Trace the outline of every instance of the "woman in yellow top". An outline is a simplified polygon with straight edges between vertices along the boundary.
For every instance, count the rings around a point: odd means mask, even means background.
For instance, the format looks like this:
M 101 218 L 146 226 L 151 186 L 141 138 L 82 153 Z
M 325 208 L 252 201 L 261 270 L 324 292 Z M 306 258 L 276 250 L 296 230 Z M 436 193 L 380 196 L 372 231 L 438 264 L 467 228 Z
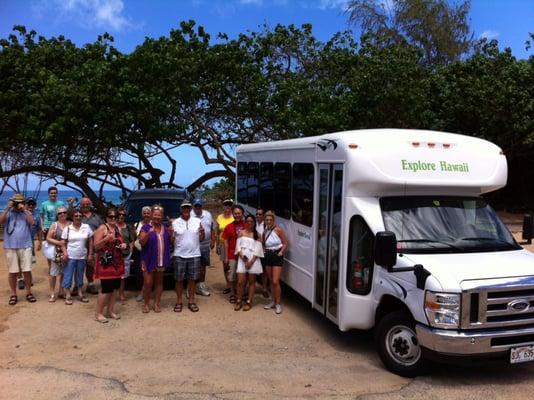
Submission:
M 229 269 L 229 263 L 226 261 L 227 259 L 225 254 L 224 241 L 222 238 L 222 234 L 226 226 L 234 221 L 232 213 L 233 200 L 229 199 L 223 200 L 223 213 L 219 215 L 216 219 L 216 234 L 218 239 L 217 250 L 217 255 L 218 253 L 223 264 L 223 272 L 225 277 L 226 283 L 226 287 L 223 291 L 223 294 L 227 294 L 231 292 L 230 284 L 227 278 L 227 273 Z

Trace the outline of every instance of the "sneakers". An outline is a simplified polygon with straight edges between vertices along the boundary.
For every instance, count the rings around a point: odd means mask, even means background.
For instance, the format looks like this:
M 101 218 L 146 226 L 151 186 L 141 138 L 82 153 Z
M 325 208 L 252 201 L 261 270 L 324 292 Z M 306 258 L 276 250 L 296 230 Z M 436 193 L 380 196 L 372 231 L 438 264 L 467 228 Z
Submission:
M 196 292 L 198 295 L 205 296 L 210 296 L 210 292 L 204 282 L 200 282 L 197 286 L 196 288 Z
M 24 290 L 25 288 L 25 281 L 21 279 L 19 280 L 18 281 L 18 289 L 20 290 Z
M 267 310 L 275 308 L 275 304 L 273 300 L 272 302 L 271 302 L 263 307 L 265 308 L 263 309 Z
M 142 292 L 138 294 L 136 298 L 136 301 L 139 302 L 143 301 L 143 294 Z
M 276 304 L 275 307 L 275 313 L 277 314 L 281 314 L 282 312 L 282 308 L 280 304 Z

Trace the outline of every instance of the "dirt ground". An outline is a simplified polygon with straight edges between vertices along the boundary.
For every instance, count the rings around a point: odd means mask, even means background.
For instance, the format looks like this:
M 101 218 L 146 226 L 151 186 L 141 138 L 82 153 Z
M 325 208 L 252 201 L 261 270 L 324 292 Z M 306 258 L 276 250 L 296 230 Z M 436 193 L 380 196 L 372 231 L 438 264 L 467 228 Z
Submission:
M 331 323 L 310 308 L 309 304 L 289 289 L 284 292 L 284 312 L 278 316 L 262 307 L 267 301 L 257 295 L 255 308 L 248 312 L 235 312 L 222 294 L 223 280 L 220 262 L 208 269 L 207 282 L 212 289 L 211 297 L 198 297 L 199 313 L 192 313 L 186 309 L 181 313 L 173 313 L 174 291 L 164 291 L 162 313 L 141 314 L 141 305 L 135 302 L 135 292 L 128 292 L 129 298 L 126 305 L 118 307 L 123 319 L 101 325 L 93 320 L 97 296 L 91 296 L 89 305 L 77 301 L 70 307 L 59 301 L 50 305 L 47 300 L 47 266 L 41 254 L 34 269 L 34 293 L 39 300 L 32 305 L 23 300 L 13 307 L 7 305 L 8 294 L 7 279 L 0 280 L 0 399 L 259 399 L 270 398 L 293 399 L 307 398 L 350 399 L 429 399 L 531 399 L 534 380 L 534 363 L 512 367 L 504 363 L 483 364 L 475 367 L 437 366 L 432 374 L 414 379 L 401 378 L 384 370 L 375 352 L 371 332 L 341 332 Z M 504 216 L 513 232 L 519 236 L 517 217 Z M 5 272 L 5 256 L 0 249 L 1 270 Z

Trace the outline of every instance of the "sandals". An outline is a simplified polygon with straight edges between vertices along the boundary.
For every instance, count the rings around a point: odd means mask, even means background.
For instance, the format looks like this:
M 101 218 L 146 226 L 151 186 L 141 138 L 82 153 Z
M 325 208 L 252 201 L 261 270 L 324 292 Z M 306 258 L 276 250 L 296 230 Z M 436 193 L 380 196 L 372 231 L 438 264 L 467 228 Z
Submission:
M 109 316 L 113 319 L 117 320 L 121 319 L 121 315 L 119 314 L 114 313 L 110 313 Z
M 97 316 L 99 317 L 95 317 L 95 321 L 99 322 L 100 323 L 108 323 L 109 321 L 108 319 L 102 316 Z
M 150 309 L 149 306 L 145 305 L 143 305 L 143 307 L 142 312 L 145 313 L 149 313 Z
M 252 305 L 250 301 L 247 301 L 243 307 L 243 311 L 249 311 L 252 307 Z
M 176 303 L 178 304 L 175 304 L 173 311 L 178 313 L 179 312 L 183 311 L 182 310 L 183 305 L 180 303 Z
M 234 309 L 234 311 L 239 311 L 242 307 L 242 303 L 241 301 L 237 301 L 235 304 Z
M 197 312 L 199 311 L 199 307 L 195 304 L 197 303 L 190 303 L 189 302 L 188 307 L 191 312 Z
M 82 295 L 79 299 L 80 302 L 85 303 L 89 303 L 89 299 L 87 297 L 83 296 Z
M 154 312 L 157 313 L 161 313 L 161 306 L 159 305 L 154 305 Z
M 53 303 L 56 302 L 56 296 L 53 294 L 49 296 L 49 303 Z
M 33 294 L 31 293 L 30 293 L 26 295 L 26 300 L 31 303 L 35 303 L 37 300 Z
M 9 303 L 9 305 L 13 305 L 17 304 L 18 300 L 18 299 L 17 295 L 11 295 L 9 299 L 8 305 Z
M 229 297 L 229 301 L 231 304 L 235 304 L 237 302 L 237 298 L 236 295 L 232 295 Z
M 229 288 L 225 288 L 222 292 L 222 294 L 226 294 L 225 295 L 231 292 L 231 289 Z
M 70 297 L 66 297 L 64 302 L 65 302 L 66 305 L 72 305 L 73 303 L 72 298 Z

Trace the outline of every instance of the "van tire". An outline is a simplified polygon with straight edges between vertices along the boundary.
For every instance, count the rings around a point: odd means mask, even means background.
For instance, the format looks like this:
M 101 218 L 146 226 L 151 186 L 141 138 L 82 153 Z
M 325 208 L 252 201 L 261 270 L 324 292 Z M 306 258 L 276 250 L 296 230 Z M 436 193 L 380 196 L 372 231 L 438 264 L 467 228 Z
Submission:
M 414 321 L 410 314 L 405 311 L 394 311 L 384 316 L 379 322 L 375 331 L 375 337 L 378 353 L 383 363 L 389 371 L 401 376 L 411 378 L 426 373 L 430 364 L 423 356 L 422 348 L 419 346 L 416 334 Z

